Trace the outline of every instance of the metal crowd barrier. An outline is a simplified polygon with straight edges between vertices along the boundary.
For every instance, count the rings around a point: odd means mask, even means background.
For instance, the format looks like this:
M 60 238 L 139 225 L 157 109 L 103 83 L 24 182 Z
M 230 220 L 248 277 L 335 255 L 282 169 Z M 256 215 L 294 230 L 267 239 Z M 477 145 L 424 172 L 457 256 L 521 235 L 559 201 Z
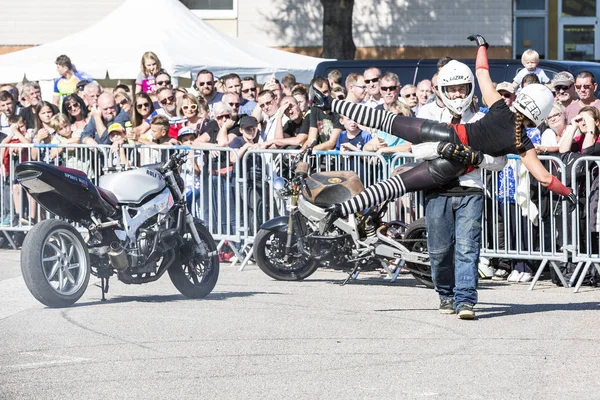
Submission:
M 2 205 L 0 216 L 3 223 L 0 229 L 7 238 L 10 231 L 28 231 L 39 216 L 52 217 L 35 205 L 29 205 L 22 190 L 14 182 L 14 167 L 20 162 L 30 159 L 36 159 L 85 171 L 95 184 L 102 174 L 166 160 L 173 152 L 190 151 L 196 167 L 184 166 L 182 174 L 192 215 L 203 220 L 221 247 L 226 240 L 230 242 L 238 260 L 242 261 L 244 255 L 236 250 L 246 250 L 246 261 L 250 256 L 250 251 L 255 236 L 263 222 L 286 213 L 286 204 L 274 195 L 273 180 L 279 176 L 289 179 L 293 174 L 289 167 L 298 150 L 248 150 L 240 160 L 235 149 L 212 147 L 160 146 L 123 146 L 125 161 L 115 163 L 110 146 L 60 145 L 0 145 L 0 150 L 4 155 L 4 148 L 11 152 L 2 170 L 3 184 L 0 190 Z M 482 170 L 481 177 L 490 195 L 485 202 L 481 256 L 492 258 L 542 262 L 529 288 L 532 289 L 546 265 L 552 267 L 565 287 L 569 286 L 557 265 L 571 260 L 586 271 L 593 265 L 600 273 L 599 237 L 600 215 L 585 211 L 597 208 L 593 194 L 598 195 L 598 178 L 590 171 L 600 163 L 600 157 L 583 157 L 576 162 L 585 164 L 585 170 L 589 172 L 572 187 L 581 186 L 582 201 L 576 212 L 568 217 L 564 202 L 537 183 L 529 181 L 529 174 L 521 170 L 520 159 L 511 156 L 507 167 L 501 173 Z M 314 172 L 336 170 L 355 170 L 366 187 L 391 176 L 397 168 L 415 162 L 411 153 L 400 153 L 388 158 L 378 154 L 365 152 L 316 152 L 309 161 Z M 409 224 L 425 214 L 423 193 L 411 193 L 390 204 L 387 218 Z M 547 168 L 566 182 L 565 166 L 559 158 L 551 156 L 539 157 Z M 512 167 L 517 197 L 504 196 L 498 191 L 509 186 L 508 171 Z M 63 148 L 63 157 L 53 157 L 53 150 Z M 28 208 L 35 211 L 27 213 L 27 219 L 23 212 Z
M 600 215 L 598 209 L 600 162 L 600 157 L 581 157 L 574 162 L 571 171 L 571 177 L 572 187 L 576 187 L 581 194 L 579 203 L 569 222 L 570 231 L 572 259 L 577 265 L 573 273 L 573 277 L 577 276 L 580 271 L 581 273 L 573 291 L 577 292 L 582 284 L 589 270 L 593 266 L 600 275 Z M 578 170 L 583 171 L 584 176 L 578 176 Z

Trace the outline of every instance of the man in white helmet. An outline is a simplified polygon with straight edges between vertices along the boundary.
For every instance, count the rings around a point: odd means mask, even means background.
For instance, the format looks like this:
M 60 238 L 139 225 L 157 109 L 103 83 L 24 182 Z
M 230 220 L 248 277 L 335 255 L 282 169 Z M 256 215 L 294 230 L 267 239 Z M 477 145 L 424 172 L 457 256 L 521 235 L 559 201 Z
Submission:
M 433 283 L 440 300 L 439 312 L 443 314 L 457 314 L 460 319 L 475 319 L 473 308 L 478 300 L 477 290 L 479 255 L 481 244 L 481 223 L 483 211 L 485 185 L 481 182 L 479 169 L 475 169 L 446 186 L 426 191 L 426 220 L 428 235 L 427 239 Z M 474 90 L 474 76 L 468 65 L 452 60 L 439 71 L 437 79 L 438 93 L 444 107 L 436 107 L 436 117 L 429 119 L 442 123 L 461 124 L 474 123 L 485 115 L 476 111 L 472 101 Z M 437 157 L 438 143 L 420 143 L 412 147 L 415 156 L 430 159 Z M 485 156 L 479 167 L 499 171 L 506 165 L 506 156 L 498 157 Z

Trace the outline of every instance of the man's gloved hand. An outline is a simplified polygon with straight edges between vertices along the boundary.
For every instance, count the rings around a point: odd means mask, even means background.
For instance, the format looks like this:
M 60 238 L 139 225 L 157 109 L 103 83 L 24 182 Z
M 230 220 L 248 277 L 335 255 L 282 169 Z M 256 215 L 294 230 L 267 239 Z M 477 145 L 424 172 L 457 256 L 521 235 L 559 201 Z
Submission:
M 576 194 L 572 191 L 567 196 L 563 196 L 563 200 L 567 202 L 567 211 L 569 214 L 573 212 L 576 208 L 578 200 Z
M 473 165 L 477 166 L 483 162 L 484 156 L 482 152 L 474 150 L 468 146 L 461 144 L 456 144 L 448 142 L 439 142 L 437 152 L 442 158 L 462 164 L 467 165 Z
M 478 47 L 481 46 L 485 46 L 486 48 L 486 50 L 489 46 L 489 45 L 483 36 L 479 34 L 472 34 L 467 38 L 471 41 L 475 41 L 477 43 Z

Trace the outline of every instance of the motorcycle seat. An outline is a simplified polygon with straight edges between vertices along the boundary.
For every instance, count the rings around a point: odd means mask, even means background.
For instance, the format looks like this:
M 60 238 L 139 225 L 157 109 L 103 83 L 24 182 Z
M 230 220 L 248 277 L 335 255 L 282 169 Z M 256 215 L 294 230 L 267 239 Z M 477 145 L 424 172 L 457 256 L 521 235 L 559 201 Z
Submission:
M 101 197 L 107 202 L 114 207 L 118 207 L 118 200 L 116 196 L 110 191 L 97 186 L 97 189 Z
M 328 171 L 310 175 L 306 180 L 307 186 L 302 195 L 311 203 L 321 207 L 326 207 L 334 203 L 339 203 L 345 201 L 362 192 L 364 188 L 357 174 L 352 171 Z

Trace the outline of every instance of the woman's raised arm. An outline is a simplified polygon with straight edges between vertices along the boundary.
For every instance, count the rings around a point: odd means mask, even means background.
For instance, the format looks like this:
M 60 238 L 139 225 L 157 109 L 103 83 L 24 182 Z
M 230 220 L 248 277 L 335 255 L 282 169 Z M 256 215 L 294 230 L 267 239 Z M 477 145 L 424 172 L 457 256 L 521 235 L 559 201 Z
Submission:
M 491 79 L 489 72 L 487 49 L 489 46 L 486 40 L 479 34 L 475 34 L 468 37 L 469 40 L 476 42 L 478 46 L 475 69 L 476 69 L 476 75 L 485 104 L 489 107 L 502 98 L 501 96 L 496 90 Z

